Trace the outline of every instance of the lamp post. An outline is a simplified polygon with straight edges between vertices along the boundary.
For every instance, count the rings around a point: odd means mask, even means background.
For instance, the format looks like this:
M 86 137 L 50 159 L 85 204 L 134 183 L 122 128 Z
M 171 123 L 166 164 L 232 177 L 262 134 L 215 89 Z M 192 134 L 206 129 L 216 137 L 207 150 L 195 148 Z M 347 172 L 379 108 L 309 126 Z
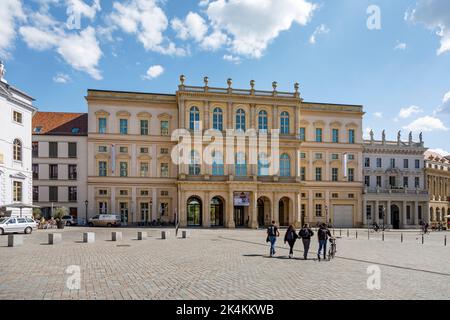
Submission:
M 86 210 L 85 213 L 86 217 L 85 220 L 85 224 L 89 223 L 88 222 L 88 200 L 85 200 L 85 206 Z
M 382 215 L 383 225 L 382 229 L 384 232 L 385 228 L 385 212 L 386 208 L 384 205 L 382 208 Z
M 326 217 L 326 226 L 328 227 L 329 222 L 328 219 L 328 207 L 329 206 L 325 205 Z

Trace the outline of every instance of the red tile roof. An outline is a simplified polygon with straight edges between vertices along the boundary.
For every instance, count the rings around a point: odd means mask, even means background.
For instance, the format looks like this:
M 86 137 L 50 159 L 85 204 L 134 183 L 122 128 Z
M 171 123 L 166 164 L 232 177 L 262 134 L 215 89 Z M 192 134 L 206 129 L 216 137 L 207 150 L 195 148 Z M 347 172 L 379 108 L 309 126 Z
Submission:
M 33 129 L 33 134 L 50 135 L 87 135 L 88 128 L 88 118 L 86 113 L 74 113 L 52 112 L 36 112 L 34 116 L 32 121 Z

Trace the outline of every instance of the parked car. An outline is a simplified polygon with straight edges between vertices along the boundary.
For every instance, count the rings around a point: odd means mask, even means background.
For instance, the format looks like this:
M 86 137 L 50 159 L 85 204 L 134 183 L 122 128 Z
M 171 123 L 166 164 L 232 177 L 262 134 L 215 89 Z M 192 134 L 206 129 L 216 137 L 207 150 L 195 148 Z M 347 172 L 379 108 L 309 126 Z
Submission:
M 37 224 L 32 218 L 14 217 L 4 217 L 0 219 L 0 235 L 7 233 L 23 233 L 28 234 L 32 233 L 32 231 L 37 229 Z
M 100 226 L 113 227 L 111 226 L 117 227 L 121 225 L 121 219 L 119 215 L 107 214 L 101 214 L 93 217 L 88 220 L 88 226 L 92 227 Z
M 78 224 L 77 220 L 72 216 L 68 215 L 62 217 L 62 221 L 65 221 L 65 225 L 68 226 L 73 226 Z

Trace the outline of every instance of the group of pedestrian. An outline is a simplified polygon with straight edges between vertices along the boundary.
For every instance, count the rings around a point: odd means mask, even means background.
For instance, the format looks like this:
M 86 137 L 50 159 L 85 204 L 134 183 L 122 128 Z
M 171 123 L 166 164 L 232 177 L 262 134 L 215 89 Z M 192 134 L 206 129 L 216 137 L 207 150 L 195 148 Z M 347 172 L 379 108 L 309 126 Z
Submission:
M 314 235 L 313 231 L 308 224 L 304 224 L 298 233 L 293 225 L 290 225 L 287 230 L 284 237 L 284 243 L 289 245 L 290 250 L 289 253 L 289 258 L 293 258 L 294 254 L 294 246 L 297 240 L 297 239 L 301 239 L 303 244 L 304 252 L 303 256 L 306 261 L 308 258 L 308 254 L 310 247 L 311 239 Z M 319 249 L 317 254 L 318 260 L 320 260 L 322 249 L 323 251 L 323 258 L 326 259 L 326 252 L 327 242 L 329 238 L 333 239 L 331 234 L 326 225 L 324 223 L 319 226 L 318 233 Z M 279 229 L 273 220 L 272 223 L 267 229 L 267 242 L 270 242 L 270 257 L 273 257 L 275 254 L 275 246 L 276 240 L 280 235 Z

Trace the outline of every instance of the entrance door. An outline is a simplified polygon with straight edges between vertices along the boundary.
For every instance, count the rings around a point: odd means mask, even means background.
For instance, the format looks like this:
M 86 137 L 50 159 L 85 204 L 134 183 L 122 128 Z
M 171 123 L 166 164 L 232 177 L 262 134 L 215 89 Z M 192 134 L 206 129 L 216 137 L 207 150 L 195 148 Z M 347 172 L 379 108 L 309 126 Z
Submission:
M 393 227 L 393 229 L 400 229 L 400 214 L 398 206 L 394 205 L 392 205 L 391 208 L 391 223 Z
M 121 222 L 125 225 L 127 225 L 128 221 L 128 203 L 126 202 L 120 202 L 119 205 L 121 217 Z
M 258 199 L 257 207 L 258 213 L 258 223 L 259 227 L 264 227 L 265 225 L 264 202 L 264 200 L 260 199 Z
M 224 225 L 223 220 L 223 211 L 224 211 L 222 198 L 214 197 L 211 201 L 210 208 L 210 212 L 211 226 L 222 226 Z
M 201 226 L 202 218 L 202 205 L 201 200 L 195 197 L 188 199 L 187 208 L 187 222 L 188 226 Z
M 235 206 L 234 209 L 234 214 L 235 226 L 237 227 L 241 227 L 245 225 L 244 214 L 244 207 L 240 206 Z

